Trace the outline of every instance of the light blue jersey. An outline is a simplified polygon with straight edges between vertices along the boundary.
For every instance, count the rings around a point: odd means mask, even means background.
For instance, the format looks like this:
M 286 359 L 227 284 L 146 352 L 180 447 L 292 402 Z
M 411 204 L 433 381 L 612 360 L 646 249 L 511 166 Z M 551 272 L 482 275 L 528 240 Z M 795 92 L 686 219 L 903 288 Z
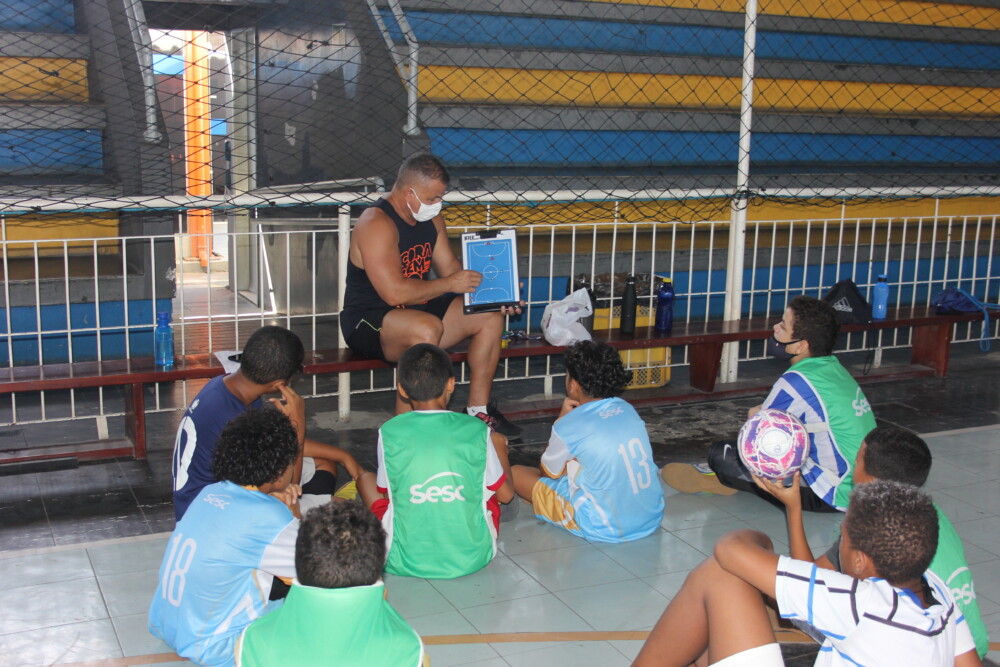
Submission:
M 537 515 L 593 542 L 623 542 L 643 537 L 659 529 L 665 504 L 645 425 L 632 406 L 620 398 L 610 398 L 584 403 L 555 422 L 546 452 L 542 455 L 543 476 L 533 498 Z
M 158 586 L 149 609 L 149 631 L 162 639 L 181 656 L 203 665 L 226 666 L 235 664 L 235 643 L 244 628 L 269 609 L 268 600 L 274 576 L 295 578 L 294 549 L 299 522 L 281 501 L 266 494 L 227 482 L 220 482 L 204 487 L 191 504 L 171 536 L 159 573 Z

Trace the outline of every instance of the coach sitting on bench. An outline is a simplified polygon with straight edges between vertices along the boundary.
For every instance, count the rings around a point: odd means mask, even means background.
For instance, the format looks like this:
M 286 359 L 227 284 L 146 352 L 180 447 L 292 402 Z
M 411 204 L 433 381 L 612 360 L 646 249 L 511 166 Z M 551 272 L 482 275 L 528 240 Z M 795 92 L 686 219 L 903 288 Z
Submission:
M 390 193 L 363 212 L 351 236 L 344 306 L 340 321 L 347 345 L 357 354 L 396 363 L 404 351 L 419 343 L 430 343 L 447 349 L 468 338 L 468 362 L 471 373 L 467 412 L 484 420 L 496 431 L 507 436 L 517 435 L 521 429 L 507 421 L 490 400 L 493 377 L 499 361 L 503 316 L 518 309 L 465 315 L 461 294 L 473 292 L 483 279 L 479 272 L 464 270 L 449 245 L 441 210 L 443 197 L 449 185 L 449 173 L 441 161 L 430 153 L 419 153 L 404 161 Z M 410 410 L 397 395 L 396 414 Z M 437 278 L 428 276 L 432 267 Z

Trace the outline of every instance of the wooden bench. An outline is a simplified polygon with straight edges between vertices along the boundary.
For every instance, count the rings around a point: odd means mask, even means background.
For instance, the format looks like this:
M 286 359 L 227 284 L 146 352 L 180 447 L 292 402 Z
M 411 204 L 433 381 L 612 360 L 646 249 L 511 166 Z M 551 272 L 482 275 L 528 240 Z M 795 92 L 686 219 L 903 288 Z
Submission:
M 171 370 L 157 370 L 151 358 L 19 367 L 0 369 L 0 393 L 43 391 L 113 386 L 125 386 L 127 441 L 105 441 L 68 445 L 49 445 L 0 454 L 0 464 L 72 456 L 83 460 L 130 455 L 140 459 L 146 456 L 144 385 L 150 383 L 210 378 L 224 373 L 222 367 L 211 354 L 180 356 Z M 593 337 L 619 350 L 687 346 L 689 355 L 689 386 L 673 386 L 632 401 L 636 403 L 680 403 L 732 395 L 766 392 L 770 385 L 746 384 L 736 387 L 717 387 L 717 381 L 724 343 L 768 339 L 777 317 L 752 317 L 740 321 L 676 322 L 670 336 L 649 327 L 638 327 L 633 335 L 625 335 L 616 329 L 595 331 Z M 910 365 L 888 369 L 858 381 L 947 375 L 953 326 L 957 323 L 981 321 L 982 315 L 975 313 L 937 315 L 926 306 L 891 309 L 886 319 L 863 325 L 845 325 L 842 330 L 850 332 L 869 331 L 907 327 L 913 328 Z M 308 351 L 303 366 L 306 375 L 336 374 L 390 368 L 386 362 L 359 357 L 347 348 Z M 502 360 L 561 354 L 565 348 L 542 341 L 515 341 L 500 352 Z M 548 413 L 559 408 L 554 404 L 508 414 L 522 417 Z M 454 350 L 450 355 L 454 362 L 466 362 L 467 352 Z

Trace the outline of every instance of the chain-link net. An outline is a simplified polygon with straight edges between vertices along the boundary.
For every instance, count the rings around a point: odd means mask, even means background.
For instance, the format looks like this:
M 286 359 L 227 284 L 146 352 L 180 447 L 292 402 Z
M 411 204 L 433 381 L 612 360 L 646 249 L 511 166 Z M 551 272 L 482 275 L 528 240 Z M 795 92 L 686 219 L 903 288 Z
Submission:
M 451 167 L 457 225 L 487 217 L 501 224 L 626 219 L 695 220 L 718 216 L 735 200 L 839 202 L 845 199 L 1000 194 L 1000 8 L 993 2 L 882 0 L 765 0 L 754 10 L 735 0 L 635 0 L 629 3 L 570 0 L 330 0 L 191 2 L 118 0 L 1 0 L 0 212 L 11 214 L 182 210 L 277 207 L 361 203 L 391 184 L 400 159 L 417 150 L 432 150 Z M 741 130 L 752 130 L 745 180 L 738 179 Z M 740 110 L 744 86 L 753 106 Z

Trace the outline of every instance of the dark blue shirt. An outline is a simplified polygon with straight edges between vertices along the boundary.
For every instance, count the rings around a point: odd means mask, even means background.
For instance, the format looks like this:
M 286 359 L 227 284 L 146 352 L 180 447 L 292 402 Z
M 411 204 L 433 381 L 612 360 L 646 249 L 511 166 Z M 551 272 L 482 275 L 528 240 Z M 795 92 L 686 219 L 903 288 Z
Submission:
M 213 472 L 213 458 L 219 435 L 229 422 L 249 409 L 264 407 L 261 398 L 254 401 L 249 408 L 229 390 L 224 381 L 224 375 L 212 379 L 203 387 L 186 411 L 179 426 L 175 442 L 172 467 L 174 486 L 173 495 L 175 518 L 179 521 L 202 488 L 217 481 Z

